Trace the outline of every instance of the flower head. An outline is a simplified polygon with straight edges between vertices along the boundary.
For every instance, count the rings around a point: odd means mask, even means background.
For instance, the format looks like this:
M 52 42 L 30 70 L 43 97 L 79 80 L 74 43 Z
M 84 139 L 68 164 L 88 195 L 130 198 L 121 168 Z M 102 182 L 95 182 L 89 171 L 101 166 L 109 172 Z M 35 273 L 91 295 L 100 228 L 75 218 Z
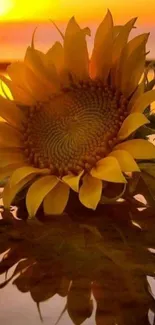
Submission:
M 93 51 L 89 59 L 86 38 L 90 30 L 80 28 L 73 17 L 69 22 L 63 38 L 63 45 L 57 41 L 45 54 L 34 48 L 34 43 L 27 49 L 24 61 L 11 64 L 8 68 L 9 79 L 4 77 L 0 78 L 10 88 L 13 100 L 0 97 L 0 115 L 7 121 L 0 124 L 1 179 L 9 175 L 9 180 L 4 189 L 3 198 L 5 206 L 9 207 L 15 196 L 24 186 L 28 186 L 28 191 L 26 197 L 27 208 L 30 216 L 34 216 L 42 201 L 45 214 L 57 214 L 62 213 L 68 201 L 70 189 L 79 193 L 79 199 L 84 206 L 95 209 L 99 202 L 104 188 L 104 182 L 126 183 L 126 173 L 140 171 L 137 163 L 137 159 L 155 159 L 155 146 L 148 141 L 140 139 L 133 139 L 134 132 L 141 126 L 150 122 L 143 113 L 145 108 L 155 100 L 155 90 L 144 92 L 144 82 L 140 81 L 144 71 L 148 34 L 141 34 L 128 42 L 130 32 L 134 26 L 136 19 L 132 19 L 123 26 L 114 26 L 111 14 L 109 10 L 96 32 Z

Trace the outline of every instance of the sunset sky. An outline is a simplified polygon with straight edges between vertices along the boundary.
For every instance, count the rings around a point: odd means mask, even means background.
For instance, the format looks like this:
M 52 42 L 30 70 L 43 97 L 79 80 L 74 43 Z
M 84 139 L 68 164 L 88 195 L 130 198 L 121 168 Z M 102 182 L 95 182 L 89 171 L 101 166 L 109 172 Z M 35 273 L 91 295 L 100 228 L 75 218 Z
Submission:
M 21 59 L 24 55 L 25 49 L 30 43 L 32 33 L 37 25 L 38 29 L 36 37 L 36 45 L 45 51 L 59 36 L 57 32 L 50 21 L 50 19 L 54 20 L 63 31 L 69 18 L 74 15 L 78 21 L 83 26 L 88 25 L 92 30 L 92 35 L 93 37 L 97 25 L 103 18 L 108 8 L 111 10 L 116 24 L 124 23 L 132 17 L 138 16 L 137 28 L 134 32 L 136 33 L 147 32 L 151 33 L 148 45 L 148 50 L 150 50 L 149 58 L 155 57 L 155 0 L 130 0 L 126 1 L 122 0 L 107 0 L 109 1 L 99 0 L 50 0 L 0 0 L 0 40 L 1 44 L 0 57 L 0 61 L 5 61 L 17 59 Z M 89 45 L 91 48 L 92 41 L 90 38 Z

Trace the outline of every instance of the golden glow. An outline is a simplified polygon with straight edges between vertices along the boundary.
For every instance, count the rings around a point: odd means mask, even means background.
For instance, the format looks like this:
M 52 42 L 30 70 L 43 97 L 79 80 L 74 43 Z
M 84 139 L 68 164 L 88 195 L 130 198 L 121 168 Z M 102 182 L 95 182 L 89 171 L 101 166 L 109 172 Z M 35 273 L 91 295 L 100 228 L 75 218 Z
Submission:
M 33 0 L 35 1 L 27 0 L 28 1 L 22 0 L 0 0 L 0 6 L 2 2 L 2 8 L 6 8 L 10 9 L 11 6 L 11 10 L 3 10 L 3 14 L 1 18 L 2 19 L 6 21 L 29 20 L 29 21 L 36 20 L 47 20 L 51 18 L 55 19 L 58 17 L 55 15 L 57 12 L 58 7 L 59 9 L 59 0 L 44 0 L 46 1 L 38 0 Z M 0 8 L 0 12 L 1 14 L 1 10 Z M 8 5 L 11 4 L 10 6 Z
M 95 20 L 102 19 L 108 7 L 111 10 L 116 20 L 121 23 L 123 21 L 132 16 L 139 16 L 141 21 L 147 23 L 154 22 L 154 18 L 155 4 L 154 0 L 138 0 L 134 1 L 112 0 L 105 1 L 101 0 L 96 1 L 94 0 L 85 1 L 81 0 L 34 0 L 0 0 L 0 13 L 1 19 L 6 21 L 23 20 L 44 20 L 53 19 L 57 20 L 66 21 L 72 16 L 75 15 L 77 19 L 85 21 L 90 20 Z
M 13 5 L 14 5 L 12 0 L 0 0 L 0 18 L 1 18 L 6 15 L 6 16 L 10 14 L 9 13 L 13 7 Z

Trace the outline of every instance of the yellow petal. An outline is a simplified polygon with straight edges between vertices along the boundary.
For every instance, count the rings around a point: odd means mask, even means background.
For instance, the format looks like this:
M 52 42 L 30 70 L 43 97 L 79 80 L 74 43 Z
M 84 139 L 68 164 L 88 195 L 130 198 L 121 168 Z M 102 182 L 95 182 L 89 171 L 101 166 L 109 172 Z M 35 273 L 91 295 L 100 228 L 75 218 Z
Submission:
M 59 89 L 60 85 L 58 77 L 56 70 L 53 69 L 53 73 L 51 76 L 51 70 L 49 73 L 48 68 L 47 70 L 44 63 L 45 57 L 44 59 L 45 55 L 44 56 L 43 52 L 41 56 L 38 52 L 38 51 L 31 47 L 28 47 L 27 52 L 26 50 L 25 61 L 26 65 L 28 66 L 39 79 L 47 88 L 47 90 L 55 91 Z
M 7 166 L 11 164 L 17 163 L 21 164 L 26 165 L 25 157 L 24 156 L 22 152 L 21 151 L 14 148 L 0 148 L 0 168 L 3 167 Z
M 27 66 L 22 62 L 15 62 L 11 64 L 10 64 L 7 69 L 7 73 L 11 79 L 16 85 L 21 86 L 21 85 L 26 87 L 27 86 L 26 81 L 25 75 L 26 73 Z
M 78 79 L 80 80 L 87 79 L 88 77 L 88 69 L 89 61 L 88 52 L 85 33 L 79 26 L 73 17 L 69 22 L 65 32 L 64 47 L 65 65 L 68 70 Z
M 114 150 L 108 155 L 116 158 L 119 164 L 122 171 L 125 172 L 136 172 L 140 171 L 140 170 L 137 164 L 130 153 L 124 150 Z
M 92 176 L 100 179 L 103 180 L 116 183 L 126 183 L 126 180 L 123 175 L 119 164 L 116 158 L 112 157 L 107 157 L 97 162 L 96 167 L 92 168 L 91 173 Z
M 10 180 L 10 186 L 14 186 L 18 183 L 23 179 L 28 176 L 32 174 L 36 175 L 40 174 L 41 175 L 45 174 L 49 174 L 49 169 L 42 169 L 36 168 L 29 166 L 24 166 L 22 167 L 17 169 L 13 174 Z
M 24 90 L 23 88 L 18 86 L 9 79 L 4 76 L 0 76 L 0 78 L 7 86 L 11 92 L 12 96 L 16 102 L 26 105 L 33 105 L 35 103 L 34 99 L 31 95 L 30 92 L 25 88 Z
M 69 175 L 64 176 L 62 179 L 66 184 L 76 192 L 78 192 L 79 188 L 79 182 L 82 175 L 83 175 L 83 170 L 79 175 L 75 175 L 77 176 L 71 174 Z
M 117 37 L 123 27 L 122 25 L 116 25 L 113 27 L 114 35 L 114 39 Z
M 3 181 L 6 177 L 11 176 L 14 171 L 19 167 L 20 167 L 20 164 L 11 164 L 2 168 L 0 168 L 0 182 Z
M 44 213 L 47 215 L 57 215 L 62 214 L 67 204 L 69 196 L 69 187 L 65 184 L 61 182 L 60 182 L 48 193 L 43 202 Z
M 28 177 L 24 179 L 19 183 L 15 186 L 14 187 L 10 187 L 10 183 L 8 182 L 4 188 L 4 190 L 2 194 L 2 195 L 4 206 L 6 209 L 10 209 L 9 208 L 12 202 L 17 194 L 17 193 L 21 191 L 25 185 L 26 185 L 33 179 L 34 175 L 29 175 Z
M 136 112 L 143 113 L 143 112 L 149 105 L 155 101 L 155 90 L 151 90 L 149 91 L 148 91 L 143 94 L 138 98 L 137 99 L 134 103 L 133 107 L 132 108 L 132 112 Z
M 121 90 L 124 95 L 128 97 L 129 96 L 130 96 L 137 86 L 142 75 L 144 71 L 145 63 L 146 43 L 148 38 L 148 34 L 146 34 L 145 36 L 144 34 L 143 40 L 135 49 L 127 59 L 126 64 L 123 69 L 121 81 Z
M 114 32 L 118 31 L 117 34 L 118 34 L 114 41 L 112 53 L 112 63 L 111 76 L 113 85 L 116 85 L 116 78 L 117 66 L 123 49 L 126 44 L 130 33 L 134 25 L 137 18 L 134 18 L 129 21 L 123 26 L 117 26 L 120 28 L 117 28 Z
M 119 58 L 122 51 L 122 50 L 126 44 L 130 33 L 137 19 L 138 18 L 134 18 L 129 21 L 123 26 L 122 25 L 120 29 L 119 27 L 119 32 L 115 40 L 113 47 L 112 59 L 112 63 L 115 64 L 115 63 L 118 59 Z
M 138 86 L 131 98 L 128 105 L 128 109 L 129 113 L 131 111 L 133 106 L 135 102 L 144 92 L 144 85 L 145 87 L 144 83 L 144 79 Z
M 120 149 L 121 150 L 125 150 L 129 152 L 133 157 L 133 158 L 138 159 L 155 159 L 155 147 L 153 144 L 146 140 L 140 139 L 132 139 L 134 140 L 129 140 L 119 144 L 115 146 L 114 151 L 116 148 L 116 150 Z
M 40 178 L 32 184 L 28 191 L 26 198 L 26 204 L 28 212 L 29 212 L 29 216 L 32 217 L 35 215 L 40 205 L 47 194 L 56 186 L 59 181 L 57 177 L 55 176 L 46 176 Z
M 140 127 L 146 124 L 151 122 L 141 113 L 133 113 L 128 116 L 127 117 L 122 124 L 122 125 L 118 133 L 118 139 L 121 140 L 122 140 L 126 138 Z
M 100 200 L 102 192 L 102 181 L 96 178 L 94 178 L 90 175 L 85 175 L 83 178 L 83 183 L 80 188 L 79 194 L 79 198 L 80 202 L 86 207 L 95 210 Z
M 92 78 L 96 78 L 97 77 L 101 78 L 104 82 L 106 82 L 110 69 L 112 62 L 112 56 L 113 36 L 113 21 L 112 16 L 109 10 L 108 11 L 104 19 L 98 28 L 95 36 L 94 47 L 90 63 L 90 74 Z
M 19 109 L 13 101 L 3 98 L 5 97 L 0 96 L 0 116 L 5 120 L 11 125 L 15 127 L 20 130 L 22 128 L 21 121 L 22 123 L 25 119 L 24 113 Z
M 56 42 L 48 51 L 45 56 L 45 61 L 48 68 L 49 70 L 51 66 L 52 65 L 54 64 L 58 73 L 60 73 L 64 67 L 64 50 L 60 42 Z
M 117 70 L 116 79 L 116 86 L 121 88 L 120 89 L 124 92 L 128 90 L 127 87 L 132 85 L 133 88 L 133 84 L 130 76 L 134 76 L 134 85 L 135 83 L 135 78 L 140 79 L 139 66 L 138 64 L 138 70 L 136 70 L 137 63 L 139 59 L 139 57 L 141 61 L 141 57 L 145 59 L 145 46 L 148 38 L 148 34 L 143 34 L 136 37 L 127 43 L 123 50 L 121 55 L 120 58 Z M 137 73 L 137 78 L 135 75 L 135 69 Z M 138 85 L 138 81 L 136 85 L 137 86 Z M 137 56 L 141 55 L 140 56 L 140 57 Z
M 23 62 L 14 62 L 16 63 L 12 63 L 8 68 L 7 71 L 11 79 L 16 86 L 21 87 L 22 84 L 22 89 L 26 89 L 32 96 L 33 97 L 38 100 L 43 100 L 47 98 L 48 94 L 47 88 L 45 86 L 44 88 L 44 83 L 42 83 L 42 79 L 41 81 L 30 68 Z
M 0 147 L 10 147 L 19 148 L 23 147 L 22 141 L 21 138 L 21 133 L 17 130 L 6 123 L 1 121 L 0 124 Z

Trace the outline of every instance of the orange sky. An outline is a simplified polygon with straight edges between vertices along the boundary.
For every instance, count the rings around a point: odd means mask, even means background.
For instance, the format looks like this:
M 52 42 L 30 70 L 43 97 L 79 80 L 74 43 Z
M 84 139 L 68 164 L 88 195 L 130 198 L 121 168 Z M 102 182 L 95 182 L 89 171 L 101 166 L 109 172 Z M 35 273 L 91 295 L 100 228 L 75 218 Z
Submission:
M 151 58 L 155 57 L 155 0 L 108 0 L 50 0 L 0 0 L 0 38 L 1 42 L 0 59 L 2 61 L 16 59 L 20 59 L 24 56 L 25 49 L 30 43 L 32 33 L 37 25 L 39 26 L 36 38 L 37 44 L 42 49 L 46 49 L 51 45 L 53 41 L 60 37 L 49 21 L 51 19 L 55 20 L 63 30 L 64 29 L 67 21 L 73 14 L 83 26 L 89 25 L 93 30 L 92 34 L 94 34 L 96 26 L 103 18 L 108 8 L 111 10 L 116 24 L 123 23 L 130 19 L 132 17 L 139 16 L 136 33 L 147 32 L 151 32 L 148 48 Z
M 130 0 L 126 1 L 122 0 L 84 0 L 28 0 L 0 0 L 0 17 L 3 21 L 18 20 L 46 20 L 50 18 L 63 21 L 66 21 L 70 16 L 75 15 L 80 20 L 86 21 L 89 20 L 97 20 L 102 18 L 108 7 L 113 13 L 115 19 L 122 22 L 132 16 L 138 15 L 140 18 L 140 23 L 154 23 L 155 17 L 155 0 Z

